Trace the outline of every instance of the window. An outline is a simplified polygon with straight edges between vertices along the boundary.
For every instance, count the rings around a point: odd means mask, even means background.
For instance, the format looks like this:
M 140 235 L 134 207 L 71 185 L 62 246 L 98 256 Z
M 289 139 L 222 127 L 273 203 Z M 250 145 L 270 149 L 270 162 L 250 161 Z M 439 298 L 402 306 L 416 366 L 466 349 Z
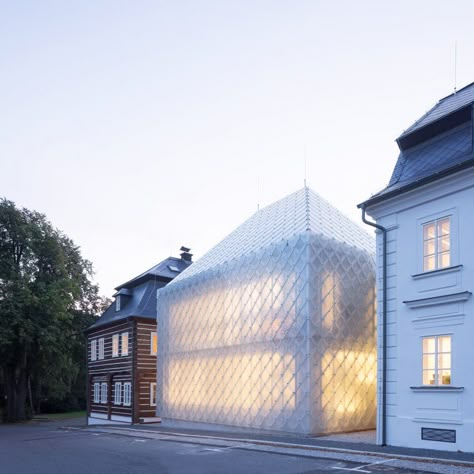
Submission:
M 116 405 L 120 405 L 122 402 L 122 383 L 120 382 L 115 382 L 114 393 L 114 404 Z
M 100 383 L 94 383 L 93 390 L 93 402 L 96 403 L 100 403 Z
M 100 403 L 105 404 L 107 403 L 107 383 L 103 382 L 102 384 L 101 382 L 101 390 Z
M 445 335 L 441 335 L 439 336 L 425 337 L 422 339 L 423 361 L 423 385 L 451 385 L 451 336 Z
M 152 332 L 150 336 L 150 354 L 153 355 L 157 355 L 157 345 L 158 343 L 157 334 L 156 332 Z
M 119 353 L 119 336 L 120 335 L 116 334 L 112 336 L 112 357 L 118 357 Z
M 120 311 L 121 307 L 121 298 L 119 294 L 116 298 L 115 303 L 115 312 Z
M 99 350 L 98 351 L 98 359 L 104 359 L 104 338 L 100 338 L 98 341 Z
M 128 332 L 126 332 L 121 334 L 121 355 L 124 356 L 128 356 L 129 351 L 128 344 Z
M 95 339 L 91 341 L 90 350 L 91 348 L 90 359 L 92 361 L 96 361 L 97 359 L 97 340 Z
M 150 406 L 156 406 L 156 383 L 150 383 Z
M 127 383 L 124 383 L 123 402 L 124 405 L 129 406 L 131 405 L 131 383 L 129 382 L 125 382 Z
M 430 271 L 445 268 L 451 266 L 451 221 L 450 217 L 445 217 L 443 218 L 434 220 L 423 225 L 423 271 Z

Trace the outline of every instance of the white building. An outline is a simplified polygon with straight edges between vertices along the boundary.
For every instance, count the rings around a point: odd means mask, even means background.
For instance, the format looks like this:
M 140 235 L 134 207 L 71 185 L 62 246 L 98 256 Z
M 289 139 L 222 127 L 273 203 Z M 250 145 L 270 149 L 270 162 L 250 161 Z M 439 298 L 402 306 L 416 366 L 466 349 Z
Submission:
M 474 102 L 474 83 L 443 99 L 398 138 L 400 154 L 388 186 L 359 206 L 381 226 L 377 235 L 378 321 L 378 443 L 383 444 L 449 450 L 474 451 L 474 378 L 472 368 L 474 357 L 474 310 L 471 294 L 474 284 L 474 168 L 472 111 Z M 384 254 L 386 258 L 386 294 L 384 299 Z M 382 243 L 386 235 L 386 247 Z
M 375 320 L 375 272 L 374 243 L 368 234 L 307 187 L 257 212 L 209 252 L 158 293 L 158 415 L 165 419 L 309 434 L 373 428 L 375 424 L 375 387 L 376 365 Z

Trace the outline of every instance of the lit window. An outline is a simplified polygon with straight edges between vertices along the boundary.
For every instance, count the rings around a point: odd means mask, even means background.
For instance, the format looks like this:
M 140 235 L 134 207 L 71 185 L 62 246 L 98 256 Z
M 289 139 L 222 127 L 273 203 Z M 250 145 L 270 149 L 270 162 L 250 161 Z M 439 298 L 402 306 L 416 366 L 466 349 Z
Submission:
M 124 405 L 129 406 L 131 405 L 131 383 L 129 382 L 125 382 L 127 383 L 124 383 L 123 402 Z
M 444 217 L 430 222 L 423 225 L 423 271 L 430 271 L 449 267 L 451 263 L 450 252 L 451 248 L 450 235 L 451 235 L 450 228 L 450 217 Z
M 451 336 L 442 335 L 444 336 L 438 336 L 426 337 L 422 339 L 423 349 L 423 385 L 451 385 Z
M 107 403 L 107 383 L 103 382 L 102 384 L 101 382 L 101 390 L 100 403 L 105 404 Z
M 158 342 L 157 335 L 156 331 L 151 333 L 150 342 L 150 354 L 155 355 L 157 355 L 157 346 Z
M 115 302 L 115 311 L 120 311 L 121 307 L 121 300 L 120 295 L 117 295 Z
M 100 403 L 100 383 L 94 383 L 93 392 L 93 402 L 96 403 Z
M 112 336 L 112 357 L 118 357 L 119 353 L 119 336 L 120 335 L 116 334 Z
M 104 338 L 100 338 L 98 341 L 98 359 L 104 359 Z
M 97 340 L 95 339 L 91 341 L 91 344 L 90 349 L 91 347 L 90 360 L 92 361 L 96 361 L 97 359 Z
M 121 334 L 121 355 L 124 356 L 128 356 L 129 351 L 128 342 L 128 332 L 126 332 Z
M 114 404 L 116 405 L 120 405 L 122 402 L 122 383 L 120 382 L 115 382 L 114 393 Z
M 150 406 L 156 406 L 156 383 L 150 383 Z

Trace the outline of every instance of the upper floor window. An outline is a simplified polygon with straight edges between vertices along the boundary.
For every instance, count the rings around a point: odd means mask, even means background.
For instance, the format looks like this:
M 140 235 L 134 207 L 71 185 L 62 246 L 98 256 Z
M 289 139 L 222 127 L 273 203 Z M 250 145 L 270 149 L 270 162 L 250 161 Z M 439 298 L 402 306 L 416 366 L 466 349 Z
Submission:
M 112 337 L 112 357 L 118 357 L 119 353 L 119 336 L 118 334 L 114 334 Z
M 451 217 L 444 217 L 427 223 L 423 224 L 423 271 L 430 271 L 445 268 L 451 265 Z
M 92 361 L 96 361 L 97 359 L 97 340 L 95 339 L 91 341 L 90 348 L 91 351 L 90 356 L 90 360 Z
M 451 385 L 451 336 L 447 335 L 441 335 L 422 338 L 423 362 L 423 385 Z
M 116 296 L 115 305 L 115 311 L 120 311 L 121 307 L 121 296 L 119 295 Z
M 105 356 L 104 351 L 104 339 L 103 337 L 98 339 L 98 359 L 104 359 Z
M 150 354 L 153 355 L 157 355 L 157 347 L 158 343 L 157 332 L 152 332 L 150 336 Z
M 123 356 L 127 356 L 129 353 L 128 334 L 128 332 L 125 332 L 121 334 L 121 355 Z

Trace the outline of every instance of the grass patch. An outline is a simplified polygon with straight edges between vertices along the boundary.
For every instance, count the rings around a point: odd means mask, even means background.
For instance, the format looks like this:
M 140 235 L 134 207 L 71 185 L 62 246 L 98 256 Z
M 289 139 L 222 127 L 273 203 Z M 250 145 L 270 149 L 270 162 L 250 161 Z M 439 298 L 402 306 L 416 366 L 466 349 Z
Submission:
M 86 412 L 85 410 L 83 411 L 77 411 L 71 412 L 61 413 L 43 414 L 38 416 L 42 418 L 44 417 L 50 420 L 62 420 L 66 419 L 86 417 Z

